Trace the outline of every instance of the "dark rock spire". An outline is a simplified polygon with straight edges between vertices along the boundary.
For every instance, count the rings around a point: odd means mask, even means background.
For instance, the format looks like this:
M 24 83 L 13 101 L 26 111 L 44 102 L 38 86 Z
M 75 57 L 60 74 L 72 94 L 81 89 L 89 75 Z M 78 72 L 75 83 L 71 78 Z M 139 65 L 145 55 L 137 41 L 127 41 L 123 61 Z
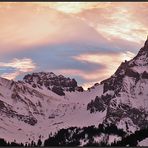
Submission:
M 145 42 L 144 46 L 144 50 L 148 50 L 148 37 L 147 35 L 147 40 Z

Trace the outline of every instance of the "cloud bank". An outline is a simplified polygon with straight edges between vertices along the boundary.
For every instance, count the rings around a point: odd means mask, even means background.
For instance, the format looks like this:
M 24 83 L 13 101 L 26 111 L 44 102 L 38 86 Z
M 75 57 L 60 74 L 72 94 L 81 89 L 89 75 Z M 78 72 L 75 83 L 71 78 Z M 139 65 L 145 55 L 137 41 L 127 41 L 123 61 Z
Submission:
M 138 51 L 142 47 L 148 32 L 148 23 L 146 19 L 148 14 L 148 2 L 136 2 L 132 3 L 128 2 L 120 3 L 122 2 L 49 2 L 21 3 L 17 2 L 15 3 L 7 2 L 5 3 L 0 3 L 0 29 L 0 56 L 1 60 L 0 65 L 1 68 L 8 68 L 4 70 L 0 70 L 0 75 L 10 79 L 14 79 L 28 72 L 35 71 L 51 71 L 68 76 L 77 78 L 77 81 L 86 88 L 96 82 L 99 82 L 113 74 L 122 61 L 131 59 Z

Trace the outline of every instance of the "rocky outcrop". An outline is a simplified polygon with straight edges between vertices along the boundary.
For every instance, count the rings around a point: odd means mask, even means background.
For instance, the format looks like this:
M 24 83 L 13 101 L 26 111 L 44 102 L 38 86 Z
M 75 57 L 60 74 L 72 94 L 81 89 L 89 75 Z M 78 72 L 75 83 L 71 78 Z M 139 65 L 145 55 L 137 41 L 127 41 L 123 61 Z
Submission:
M 138 108 L 132 107 L 127 104 L 122 103 L 121 102 L 118 106 L 115 102 L 111 101 L 109 106 L 108 109 L 105 121 L 103 121 L 107 123 L 109 122 L 115 124 L 117 124 L 117 122 L 121 122 L 119 121 L 125 118 L 130 118 L 134 124 L 138 127 L 142 128 L 146 128 L 148 124 L 148 120 L 147 119 L 148 115 L 148 111 L 147 113 L 144 109 L 140 108 Z
M 112 97 L 111 95 L 106 94 L 105 96 L 103 95 L 100 97 L 96 96 L 95 100 L 92 100 L 89 104 L 88 102 L 87 109 L 88 111 L 89 109 L 91 114 L 92 113 L 99 111 L 100 112 L 106 111 L 105 110 L 109 104 L 110 101 Z
M 144 71 L 142 74 L 142 78 L 144 79 L 148 79 L 148 72 Z
M 42 89 L 44 85 L 48 90 L 52 90 L 55 93 L 62 96 L 63 95 L 65 95 L 64 91 L 82 91 L 83 88 L 82 87 L 80 88 L 77 84 L 76 80 L 74 79 L 67 78 L 62 75 L 60 75 L 58 76 L 51 72 L 50 73 L 46 72 L 48 73 L 42 72 L 38 72 L 40 73 L 36 73 L 28 74 L 23 78 L 24 82 L 28 83 L 28 84 L 32 85 L 33 88 L 38 88 Z
M 10 118 L 15 118 L 24 122 L 33 126 L 34 125 L 37 123 L 37 119 L 35 118 L 30 114 L 31 115 L 26 115 L 20 114 L 15 111 L 12 109 L 13 107 L 7 104 L 0 100 L 0 113 L 2 117 L 4 115 Z

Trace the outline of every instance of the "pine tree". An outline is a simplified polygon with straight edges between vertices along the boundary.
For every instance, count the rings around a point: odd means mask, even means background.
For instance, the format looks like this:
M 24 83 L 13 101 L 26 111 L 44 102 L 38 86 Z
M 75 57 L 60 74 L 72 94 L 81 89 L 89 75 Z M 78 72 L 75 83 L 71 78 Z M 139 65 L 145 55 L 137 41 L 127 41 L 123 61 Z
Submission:
M 40 138 L 37 143 L 37 146 L 41 146 L 42 144 L 42 142 Z

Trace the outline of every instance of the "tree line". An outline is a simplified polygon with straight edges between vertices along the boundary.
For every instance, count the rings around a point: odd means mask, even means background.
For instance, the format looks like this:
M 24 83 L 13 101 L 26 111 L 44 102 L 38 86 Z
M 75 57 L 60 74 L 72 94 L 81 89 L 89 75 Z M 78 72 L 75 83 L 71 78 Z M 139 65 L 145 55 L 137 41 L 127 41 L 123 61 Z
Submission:
M 84 146 L 138 146 L 138 142 L 142 141 L 143 140 L 148 137 L 148 128 L 143 129 L 136 131 L 133 133 L 129 135 L 124 131 L 122 129 L 118 129 L 116 125 L 112 124 L 106 124 L 108 125 L 100 124 L 96 127 L 97 126 L 90 126 L 81 128 L 77 127 L 71 127 L 66 129 L 62 129 L 57 132 L 54 134 L 53 135 L 50 133 L 48 138 L 44 141 L 40 140 L 42 139 L 40 137 L 37 142 L 31 141 L 31 143 L 24 143 L 26 144 L 20 143 L 16 143 L 16 141 L 12 142 L 8 142 L 4 139 L 1 138 L 0 141 L 0 146 L 6 146 L 25 147 L 38 147 L 43 146 L 47 147 L 54 146 L 80 146 L 81 144 L 80 140 L 83 139 L 85 143 Z M 108 143 L 108 139 L 104 140 L 99 141 L 101 142 L 96 142 L 94 139 L 94 137 L 98 136 L 98 137 L 102 135 L 100 134 L 109 135 L 115 135 L 121 138 L 121 140 L 112 142 L 111 144 Z

